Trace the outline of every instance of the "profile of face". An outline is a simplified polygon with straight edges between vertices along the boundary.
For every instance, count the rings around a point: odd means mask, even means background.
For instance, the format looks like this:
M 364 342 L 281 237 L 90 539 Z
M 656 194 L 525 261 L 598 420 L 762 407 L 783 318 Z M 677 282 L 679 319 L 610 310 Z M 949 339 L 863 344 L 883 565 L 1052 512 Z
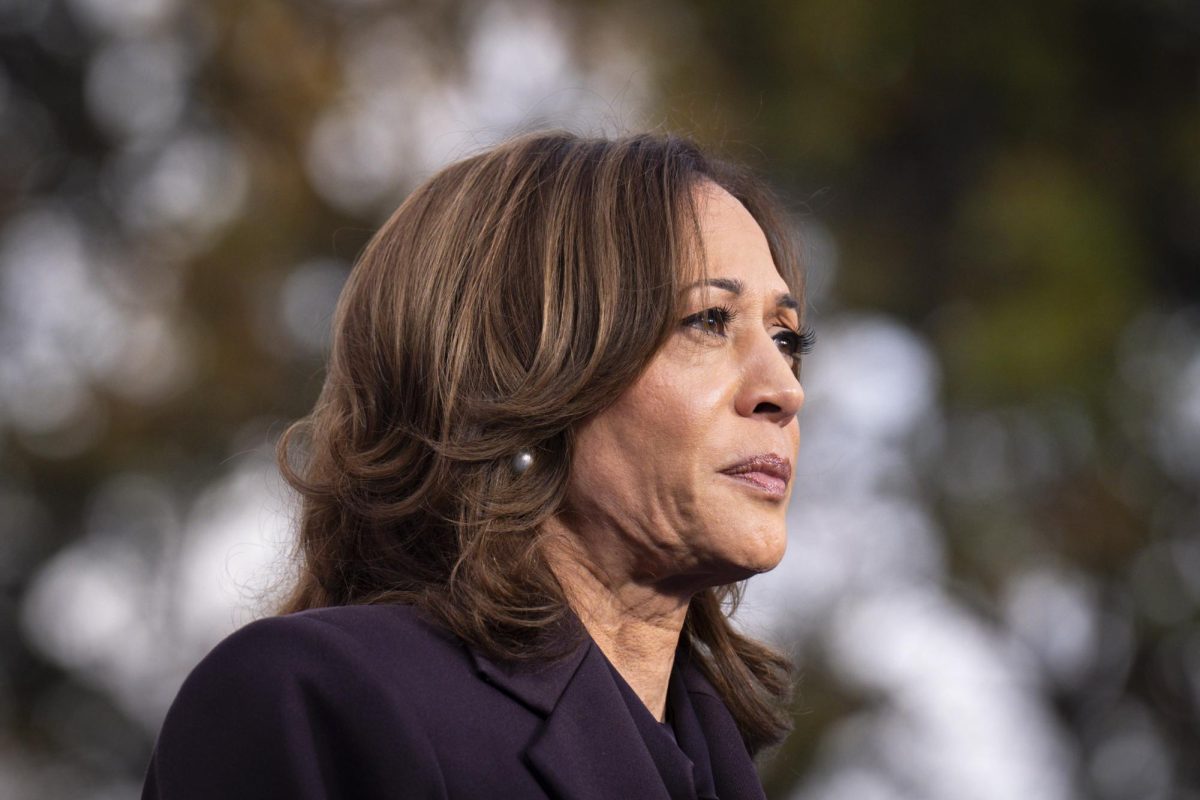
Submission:
M 568 496 L 574 525 L 592 564 L 610 578 L 667 586 L 684 593 L 734 581 L 776 566 L 786 547 L 785 515 L 799 442 L 798 414 L 805 396 L 794 369 L 801 349 L 799 305 L 775 267 L 764 233 L 748 211 L 730 193 L 710 182 L 697 188 L 700 227 L 707 267 L 706 279 L 685 288 L 687 314 L 638 379 L 610 406 L 578 429 Z

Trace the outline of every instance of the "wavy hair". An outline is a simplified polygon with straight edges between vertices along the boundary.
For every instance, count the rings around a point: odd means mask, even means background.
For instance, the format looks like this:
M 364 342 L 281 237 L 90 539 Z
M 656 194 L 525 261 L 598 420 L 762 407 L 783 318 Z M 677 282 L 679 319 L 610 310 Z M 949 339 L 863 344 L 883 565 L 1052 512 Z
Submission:
M 765 187 L 739 168 L 709 157 L 687 139 L 662 134 L 600 139 L 549 131 L 518 138 L 442 169 L 411 194 L 373 237 L 359 257 L 339 300 L 326 379 L 313 411 L 287 429 L 278 446 L 284 478 L 301 494 L 298 547 L 299 571 L 282 612 L 334 605 L 397 602 L 415 605 L 477 650 L 497 659 L 552 659 L 565 653 L 563 626 L 573 619 L 563 591 L 542 554 L 539 526 L 563 508 L 576 428 L 631 386 L 679 322 L 682 283 L 702 265 L 695 188 L 711 180 L 739 199 L 765 231 L 776 266 L 796 296 L 802 296 L 802 278 L 788 234 Z M 737 632 L 728 619 L 739 590 L 734 584 L 701 592 L 690 601 L 683 641 L 727 704 L 752 752 L 779 741 L 790 727 L 791 666 L 781 654 Z M 533 467 L 519 476 L 510 466 L 511 455 L 523 448 L 537 452 Z

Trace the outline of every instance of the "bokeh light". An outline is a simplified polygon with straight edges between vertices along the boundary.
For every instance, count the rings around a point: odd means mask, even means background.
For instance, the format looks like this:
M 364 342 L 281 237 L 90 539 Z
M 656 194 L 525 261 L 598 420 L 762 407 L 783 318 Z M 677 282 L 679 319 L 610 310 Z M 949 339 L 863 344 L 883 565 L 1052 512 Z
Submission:
M 786 560 L 749 583 L 736 620 L 797 657 L 796 733 L 760 767 L 770 797 L 810 800 L 1200 798 L 1200 233 L 1200 17 L 1194 4 L 925 2 L 887 5 L 815 0 L 760 5 L 499 0 L 399 5 L 376 0 L 199 4 L 168 0 L 0 0 L 0 444 L 0 798 L 135 798 L 160 719 L 187 671 L 221 636 L 270 609 L 287 571 L 295 508 L 272 463 L 273 442 L 316 398 L 337 295 L 361 246 L 407 192 L 441 166 L 520 131 L 556 125 L 587 134 L 676 128 L 763 171 L 784 200 L 806 257 L 808 316 L 819 342 L 801 370 L 806 392 Z

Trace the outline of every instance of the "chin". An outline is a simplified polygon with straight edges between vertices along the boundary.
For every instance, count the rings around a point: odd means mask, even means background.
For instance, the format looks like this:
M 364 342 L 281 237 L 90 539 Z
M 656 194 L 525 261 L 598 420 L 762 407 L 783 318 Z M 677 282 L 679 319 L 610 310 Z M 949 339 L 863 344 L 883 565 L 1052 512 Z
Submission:
M 788 541 L 786 525 L 783 520 L 779 520 L 772 528 L 763 541 L 762 563 L 764 567 L 763 571 L 768 571 L 776 567 L 782 560 L 786 552 Z
M 772 570 L 781 562 L 785 552 L 785 547 L 781 546 L 769 554 L 765 554 L 750 566 L 751 574 L 758 574 L 768 572 Z
M 728 582 L 734 582 L 747 579 L 755 575 L 771 571 L 780 563 L 785 553 L 787 541 L 786 531 L 762 531 L 755 539 L 753 548 L 748 548 L 729 561 L 730 573 L 734 575 Z

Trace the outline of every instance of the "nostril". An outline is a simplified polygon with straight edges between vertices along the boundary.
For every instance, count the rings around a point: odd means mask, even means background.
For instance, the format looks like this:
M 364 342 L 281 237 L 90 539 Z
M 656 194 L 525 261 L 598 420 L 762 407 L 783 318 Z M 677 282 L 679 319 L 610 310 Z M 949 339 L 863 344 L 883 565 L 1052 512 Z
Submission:
M 762 413 L 769 414 L 778 413 L 782 410 L 778 405 L 767 402 L 761 402 L 754 408 L 754 413 Z

